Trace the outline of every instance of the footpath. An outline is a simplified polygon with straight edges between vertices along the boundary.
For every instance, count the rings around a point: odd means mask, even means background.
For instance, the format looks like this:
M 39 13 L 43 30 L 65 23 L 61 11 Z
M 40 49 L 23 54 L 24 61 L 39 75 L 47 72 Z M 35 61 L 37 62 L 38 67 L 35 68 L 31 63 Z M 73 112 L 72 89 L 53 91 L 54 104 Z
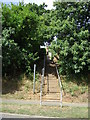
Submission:
M 16 99 L 18 100 L 12 99 L 2 99 L 2 103 L 14 104 L 18 104 L 25 105 L 26 104 L 31 105 L 29 104 L 36 105 L 40 105 L 40 101 L 34 100 L 20 100 Z M 88 107 L 88 103 L 70 103 L 64 102 L 63 101 L 62 106 L 75 107 Z M 51 102 L 47 101 L 43 101 L 42 104 L 42 105 L 53 106 L 60 106 L 60 101 L 49 101 Z

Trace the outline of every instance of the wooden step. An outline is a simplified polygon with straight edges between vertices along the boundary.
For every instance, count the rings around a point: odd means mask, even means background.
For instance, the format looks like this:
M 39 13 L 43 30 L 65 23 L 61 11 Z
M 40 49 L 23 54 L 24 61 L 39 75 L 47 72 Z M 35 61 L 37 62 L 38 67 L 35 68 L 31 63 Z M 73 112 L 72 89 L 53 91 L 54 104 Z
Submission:
M 49 87 L 49 90 L 61 91 L 60 90 L 58 87 L 57 89 L 54 87 Z
M 59 90 L 55 89 L 49 89 L 48 92 L 59 93 L 60 93 L 60 90 L 58 89 Z M 46 87 L 44 90 L 48 91 L 47 90 Z
M 45 73 L 46 71 L 45 75 L 46 75 L 44 79 L 44 84 L 45 82 L 44 87 L 44 93 L 42 97 L 43 100 L 50 101 L 54 101 L 58 100 L 59 102 L 60 98 L 60 88 L 58 84 L 58 80 L 56 75 L 56 71 L 55 64 L 53 63 L 51 63 L 51 61 L 47 63 L 46 65 L 46 69 Z M 49 91 L 47 91 L 47 88 L 49 88 Z
M 43 95 L 43 98 L 52 98 L 57 99 L 57 97 L 60 97 L 60 93 L 57 94 L 53 93 L 48 93 L 50 94 Z
M 42 97 L 43 100 L 47 99 L 48 100 L 59 100 L 60 98 L 60 94 L 56 95 L 56 94 L 53 95 L 51 94 L 47 95 L 46 95 Z
M 60 93 L 60 91 L 54 90 L 49 90 L 49 93 Z
M 46 99 L 42 101 L 45 102 L 56 102 L 54 103 L 59 102 L 60 102 L 60 99 L 54 100 L 50 100 Z

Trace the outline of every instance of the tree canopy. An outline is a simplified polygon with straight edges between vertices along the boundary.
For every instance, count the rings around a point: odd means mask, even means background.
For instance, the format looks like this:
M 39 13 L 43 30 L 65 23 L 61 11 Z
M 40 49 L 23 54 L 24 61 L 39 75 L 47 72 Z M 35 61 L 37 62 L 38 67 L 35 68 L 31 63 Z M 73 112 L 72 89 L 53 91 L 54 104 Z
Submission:
M 22 71 L 28 73 L 26 74 L 31 74 L 32 67 L 35 61 L 39 59 L 41 54 L 40 45 L 41 45 L 46 41 L 50 42 L 51 44 L 50 49 L 52 52 L 54 57 L 55 56 L 59 56 L 58 62 L 59 66 L 59 70 L 61 74 L 69 74 L 73 73 L 75 74 L 88 72 L 90 69 L 90 51 L 89 30 L 90 21 L 89 14 L 89 10 L 90 2 L 60 2 L 58 1 L 54 2 L 55 9 L 49 10 L 44 9 L 47 5 L 46 6 L 44 2 L 42 5 L 32 4 L 30 3 L 25 5 L 22 1 L 19 5 L 15 5 L 11 3 L 11 5 L 2 4 L 2 39 L 3 61 L 3 75 L 7 74 L 14 74 L 18 71 Z M 55 35 L 57 39 L 57 44 L 54 40 Z
M 41 39 L 43 35 L 41 34 L 42 32 L 40 27 L 41 27 L 43 23 L 41 19 L 42 14 L 46 12 L 45 8 L 44 10 L 45 4 L 39 6 L 35 4 L 30 4 L 24 5 L 23 3 L 19 3 L 19 5 L 15 5 L 11 3 L 11 5 L 2 4 L 2 29 L 3 27 L 2 34 L 2 41 L 3 59 L 3 74 L 12 74 L 18 71 L 23 70 L 21 71 L 26 71 L 27 74 L 30 74 L 32 65 L 33 65 L 34 61 L 35 61 L 40 57 L 39 54 L 41 50 L 40 49 L 40 44 L 43 44 L 43 40 Z
M 52 40 L 51 51 L 53 52 L 54 56 L 57 55 L 59 56 L 58 64 L 60 65 L 60 69 L 59 67 L 60 73 L 64 74 L 68 74 L 75 73 L 73 74 L 80 73 L 84 73 L 89 71 L 90 69 L 90 51 L 89 30 L 90 21 L 89 16 L 89 8 L 90 2 L 73 2 L 66 3 L 62 2 L 54 2 L 54 6 L 57 8 L 53 11 L 53 16 L 51 20 L 51 24 L 55 25 L 54 26 L 52 32 L 54 31 L 54 35 L 57 36 L 57 45 L 54 40 L 53 42 Z

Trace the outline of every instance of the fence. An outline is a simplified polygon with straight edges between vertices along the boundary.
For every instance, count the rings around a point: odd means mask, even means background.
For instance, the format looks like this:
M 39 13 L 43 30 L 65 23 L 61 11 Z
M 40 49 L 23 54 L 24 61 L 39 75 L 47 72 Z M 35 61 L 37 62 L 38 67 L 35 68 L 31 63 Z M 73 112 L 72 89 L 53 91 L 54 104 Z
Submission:
M 62 86 L 61 81 L 57 67 L 57 64 L 56 66 L 56 70 L 57 74 L 60 87 L 60 105 L 62 108 Z

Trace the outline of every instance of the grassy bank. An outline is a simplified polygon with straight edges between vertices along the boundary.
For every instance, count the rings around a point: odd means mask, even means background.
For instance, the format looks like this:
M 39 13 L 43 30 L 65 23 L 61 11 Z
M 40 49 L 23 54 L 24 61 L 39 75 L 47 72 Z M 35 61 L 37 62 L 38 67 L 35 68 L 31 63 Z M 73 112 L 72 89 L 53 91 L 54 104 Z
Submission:
M 82 77 L 83 78 L 73 76 L 72 78 L 68 77 L 68 78 L 65 76 L 66 77 L 62 76 L 61 77 L 62 84 L 63 90 L 63 101 L 68 102 L 88 102 L 88 82 L 89 78 L 88 81 L 86 78 Z
M 9 99 L 13 99 L 11 98 L 16 99 L 23 99 L 27 100 L 28 98 L 28 100 L 35 99 L 39 99 L 40 86 L 40 82 L 41 83 L 39 79 L 40 78 L 40 75 L 39 78 L 38 79 L 38 75 L 37 74 L 37 79 L 35 85 L 35 93 L 33 96 L 33 79 L 31 79 L 31 80 L 24 75 L 20 78 L 17 78 L 8 80 L 4 78 L 2 84 L 2 98 Z
M 2 106 L 2 112 L 14 113 L 21 114 L 31 115 L 40 116 L 56 117 L 65 118 L 88 118 L 88 108 L 86 107 L 81 107 L 83 108 L 77 107 L 65 107 L 61 108 L 56 106 L 57 107 L 53 106 L 54 107 L 50 106 L 46 106 L 34 105 L 25 105 L 9 104 L 3 103 Z
M 37 78 L 35 85 L 35 93 L 33 96 L 33 81 L 29 79 L 25 76 L 22 77 L 22 78 L 10 80 L 3 79 L 2 89 L 3 95 L 2 93 L 2 98 L 9 99 L 17 99 L 32 100 L 39 100 L 40 98 L 40 90 L 41 80 L 40 76 L 38 77 Z M 86 102 L 87 104 L 88 100 L 88 85 L 86 81 L 85 83 L 85 79 L 83 82 L 83 79 L 80 83 L 80 80 L 73 79 L 69 80 L 71 79 L 68 80 L 64 77 L 61 76 L 61 78 L 63 89 L 63 102 L 77 102 L 81 103 L 84 102 L 84 103 Z

